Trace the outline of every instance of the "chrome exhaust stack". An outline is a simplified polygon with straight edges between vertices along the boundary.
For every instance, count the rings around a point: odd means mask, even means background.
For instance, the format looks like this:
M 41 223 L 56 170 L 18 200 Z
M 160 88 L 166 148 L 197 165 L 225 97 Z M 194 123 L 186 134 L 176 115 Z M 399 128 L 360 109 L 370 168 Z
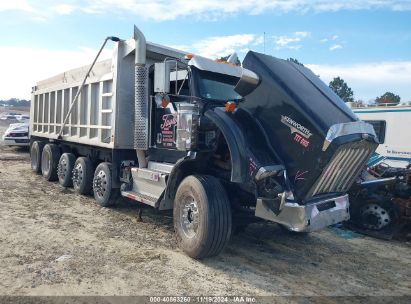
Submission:
M 145 156 L 145 152 L 148 148 L 149 136 L 149 111 L 148 88 L 148 69 L 146 66 L 146 39 L 142 32 L 134 25 L 135 55 L 135 112 L 134 143 L 134 147 L 136 150 L 139 167 L 143 168 L 147 167 L 147 161 Z
M 239 80 L 234 89 L 237 93 L 244 97 L 245 96 L 249 94 L 259 85 L 260 81 L 260 79 L 258 75 L 252 71 L 245 68 L 242 68 L 242 73 Z

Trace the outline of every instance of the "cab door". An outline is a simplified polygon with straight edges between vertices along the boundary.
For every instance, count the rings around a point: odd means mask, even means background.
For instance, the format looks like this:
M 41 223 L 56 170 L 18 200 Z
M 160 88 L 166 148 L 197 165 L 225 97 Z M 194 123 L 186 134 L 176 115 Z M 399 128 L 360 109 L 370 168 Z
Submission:
M 169 81 L 168 93 L 155 93 L 153 89 L 152 102 L 152 124 L 151 128 L 152 132 L 152 147 L 159 149 L 177 150 L 176 146 L 177 112 L 178 104 L 190 102 L 192 98 L 190 92 L 189 74 L 187 70 L 179 70 L 176 76 L 175 71 L 171 71 Z

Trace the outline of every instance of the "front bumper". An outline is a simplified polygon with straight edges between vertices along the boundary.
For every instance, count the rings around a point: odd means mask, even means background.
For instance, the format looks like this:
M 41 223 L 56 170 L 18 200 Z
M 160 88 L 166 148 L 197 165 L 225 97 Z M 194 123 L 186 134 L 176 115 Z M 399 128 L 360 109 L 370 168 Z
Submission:
M 265 202 L 264 199 L 259 198 L 256 205 L 255 216 L 284 225 L 291 231 L 302 232 L 308 232 L 320 230 L 330 225 L 338 223 L 349 219 L 349 202 L 348 195 L 344 195 L 338 197 L 330 198 L 306 205 L 300 205 L 291 201 L 286 201 L 279 212 L 275 213 Z
M 27 137 L 3 137 L 3 139 L 4 145 L 11 146 L 29 146 L 30 142 L 29 138 Z

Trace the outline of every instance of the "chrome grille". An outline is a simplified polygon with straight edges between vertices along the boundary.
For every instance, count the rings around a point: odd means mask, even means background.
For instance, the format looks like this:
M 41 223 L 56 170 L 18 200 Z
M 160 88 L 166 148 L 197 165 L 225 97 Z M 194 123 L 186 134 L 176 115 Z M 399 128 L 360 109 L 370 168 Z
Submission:
M 339 192 L 343 193 L 347 192 L 365 164 L 374 150 L 374 145 L 366 141 L 347 143 L 339 147 L 332 158 L 330 162 L 323 171 L 317 181 L 308 193 L 307 198 L 320 194 L 325 193 Z
M 148 71 L 147 67 L 143 66 L 136 65 L 135 68 L 135 120 L 134 141 L 134 145 L 135 149 L 148 150 L 148 142 L 149 126 L 148 121 L 149 117 L 148 98 Z

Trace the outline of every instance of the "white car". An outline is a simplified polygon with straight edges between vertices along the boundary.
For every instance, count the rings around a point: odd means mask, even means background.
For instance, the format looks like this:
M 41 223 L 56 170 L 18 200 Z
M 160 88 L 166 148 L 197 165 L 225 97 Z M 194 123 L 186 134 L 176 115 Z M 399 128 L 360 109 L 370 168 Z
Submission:
M 5 120 L 9 120 L 16 119 L 16 115 L 17 116 L 21 115 L 18 113 L 11 112 L 9 113 L 3 113 L 0 115 L 0 119 Z
M 24 122 L 28 122 L 30 117 L 27 115 L 26 115 L 20 114 L 22 115 L 17 115 L 16 114 L 15 119 L 22 123 Z
M 25 123 L 20 123 L 10 124 L 3 137 L 4 144 L 8 146 L 29 146 L 29 125 L 26 121 Z

